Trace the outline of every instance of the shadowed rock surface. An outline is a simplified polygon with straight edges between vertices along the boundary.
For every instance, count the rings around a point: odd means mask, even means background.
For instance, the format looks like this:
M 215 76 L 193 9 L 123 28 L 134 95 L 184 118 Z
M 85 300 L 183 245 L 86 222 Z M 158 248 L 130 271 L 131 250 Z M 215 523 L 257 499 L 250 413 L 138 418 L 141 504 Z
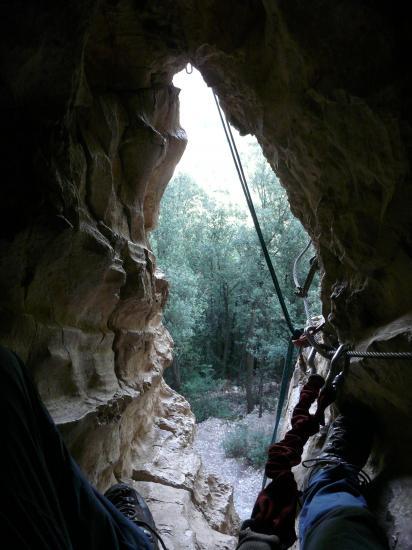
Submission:
M 322 301 L 331 342 L 344 341 L 365 349 L 410 350 L 411 337 L 411 117 L 410 35 L 405 5 L 353 0 L 342 2 L 280 0 L 208 1 L 72 0 L 62 5 L 49 2 L 7 2 L 2 5 L 0 82 L 1 102 L 2 199 L 0 206 L 0 341 L 22 355 L 32 369 L 45 402 L 62 428 L 69 446 L 92 481 L 104 490 L 116 478 L 131 478 L 136 463 L 145 459 L 162 399 L 162 371 L 170 363 L 172 342 L 161 323 L 161 311 L 167 297 L 167 281 L 158 273 L 146 234 L 155 225 L 160 199 L 186 144 L 186 138 L 178 119 L 178 91 L 171 84 L 172 76 L 190 60 L 201 72 L 209 85 L 214 86 L 232 123 L 243 132 L 256 134 L 265 154 L 287 190 L 293 212 L 299 217 L 315 242 L 322 269 Z M 399 515 L 392 502 L 410 502 L 412 496 L 396 498 L 410 486 L 412 437 L 410 426 L 412 370 L 409 362 L 366 362 L 350 372 L 347 391 L 373 408 L 380 427 L 381 445 L 379 456 L 384 466 L 383 509 L 393 508 L 387 517 Z M 407 534 L 393 532 L 395 519 L 387 525 L 399 548 L 406 548 Z

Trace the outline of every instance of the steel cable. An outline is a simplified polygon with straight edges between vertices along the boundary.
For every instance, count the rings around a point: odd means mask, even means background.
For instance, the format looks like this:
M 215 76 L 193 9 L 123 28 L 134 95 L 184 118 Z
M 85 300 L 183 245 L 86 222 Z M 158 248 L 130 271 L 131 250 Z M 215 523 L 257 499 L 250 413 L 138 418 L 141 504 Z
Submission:
M 372 351 L 346 350 L 345 355 L 351 358 L 363 358 L 386 359 L 396 359 L 403 360 L 412 359 L 412 352 L 398 352 L 388 351 L 382 352 Z M 337 350 L 324 344 L 320 344 L 316 339 L 314 334 L 312 334 L 308 331 L 304 331 L 310 345 L 323 357 L 327 359 L 331 358 Z

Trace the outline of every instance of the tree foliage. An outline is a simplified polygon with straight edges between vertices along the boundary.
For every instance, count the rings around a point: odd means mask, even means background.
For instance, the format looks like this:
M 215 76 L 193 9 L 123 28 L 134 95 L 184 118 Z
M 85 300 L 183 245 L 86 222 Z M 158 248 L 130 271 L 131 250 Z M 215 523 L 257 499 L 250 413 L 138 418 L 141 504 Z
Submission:
M 160 268 L 165 272 L 170 283 L 170 297 L 164 313 L 165 323 L 175 342 L 175 356 L 171 382 L 176 388 L 191 393 L 188 389 L 204 380 L 210 385 L 210 380 L 230 380 L 255 390 L 248 396 L 248 411 L 253 407 L 259 380 L 279 378 L 288 337 L 288 332 L 260 248 L 256 233 L 248 213 L 228 200 L 218 202 L 210 196 L 187 175 L 179 175 L 169 184 L 162 201 L 158 227 L 152 236 L 152 243 Z M 285 192 L 261 154 L 254 150 L 251 159 L 250 184 L 259 220 L 291 315 L 298 327 L 304 324 L 303 302 L 295 296 L 292 275 L 293 261 L 309 240 L 303 228 L 290 211 Z M 312 293 L 312 302 L 316 303 L 316 289 Z

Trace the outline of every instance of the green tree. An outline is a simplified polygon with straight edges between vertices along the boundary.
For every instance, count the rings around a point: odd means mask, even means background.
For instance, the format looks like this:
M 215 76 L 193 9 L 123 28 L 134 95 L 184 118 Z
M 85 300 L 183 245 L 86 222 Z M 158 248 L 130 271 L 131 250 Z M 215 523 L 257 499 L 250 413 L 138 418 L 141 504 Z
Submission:
M 195 400 L 193 388 L 201 388 L 204 383 L 211 389 L 222 379 L 233 380 L 245 386 L 247 397 L 247 410 L 251 411 L 258 397 L 262 403 L 263 379 L 280 377 L 282 359 L 289 336 L 265 263 L 254 228 L 247 212 L 227 202 L 218 204 L 187 175 L 178 175 L 169 185 L 162 202 L 158 228 L 153 234 L 152 242 L 160 267 L 165 271 L 170 283 L 170 297 L 165 310 L 165 322 L 175 341 L 175 357 L 170 382 L 177 388 L 191 394 L 190 399 Z M 285 192 L 259 151 L 254 150 L 251 156 L 250 185 L 266 242 L 283 289 L 286 303 L 297 326 L 303 326 L 305 316 L 302 301 L 295 296 L 291 273 L 294 260 L 309 239 L 290 211 Z

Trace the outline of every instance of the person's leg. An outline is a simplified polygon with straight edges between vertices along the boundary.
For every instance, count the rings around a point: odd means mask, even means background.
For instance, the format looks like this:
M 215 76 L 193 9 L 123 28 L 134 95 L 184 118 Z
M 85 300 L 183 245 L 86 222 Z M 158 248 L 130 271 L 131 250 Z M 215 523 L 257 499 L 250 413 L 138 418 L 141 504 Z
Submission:
M 24 365 L 14 353 L 0 347 L 0 417 L 2 421 L 2 447 L 0 453 L 0 486 L 2 490 L 0 509 L 0 528 L 3 543 L 6 539 L 13 541 L 13 549 L 35 548 L 67 550 L 71 549 L 98 550 L 136 549 L 152 550 L 153 545 L 143 531 L 126 518 L 104 497 L 91 486 L 71 457 L 56 427 L 44 406 Z
M 353 507 L 366 510 L 367 506 L 366 500 L 360 490 L 357 478 L 357 471 L 347 466 L 339 465 L 330 465 L 319 470 L 312 475 L 307 489 L 304 494 L 303 501 L 303 506 L 300 513 L 299 532 L 300 540 L 304 539 L 307 532 L 323 517 L 327 514 L 340 508 Z
M 358 481 L 357 470 L 349 466 L 335 465 L 323 468 L 314 474 L 304 495 L 304 503 L 300 514 L 299 529 L 299 535 L 301 550 L 342 549 L 352 550 L 361 549 L 366 550 L 370 549 L 379 550 L 388 549 L 386 540 L 373 515 L 368 509 Z
M 305 461 L 302 465 L 315 466 L 303 496 L 303 506 L 300 514 L 299 531 L 301 550 L 383 550 L 388 548 L 386 538 L 373 515 L 369 510 L 363 493 L 365 485 L 360 483 L 360 477 L 365 478 L 362 469 L 366 463 L 372 447 L 374 420 L 370 412 L 359 406 L 352 405 L 346 415 L 339 415 L 330 427 L 327 439 L 319 457 Z

